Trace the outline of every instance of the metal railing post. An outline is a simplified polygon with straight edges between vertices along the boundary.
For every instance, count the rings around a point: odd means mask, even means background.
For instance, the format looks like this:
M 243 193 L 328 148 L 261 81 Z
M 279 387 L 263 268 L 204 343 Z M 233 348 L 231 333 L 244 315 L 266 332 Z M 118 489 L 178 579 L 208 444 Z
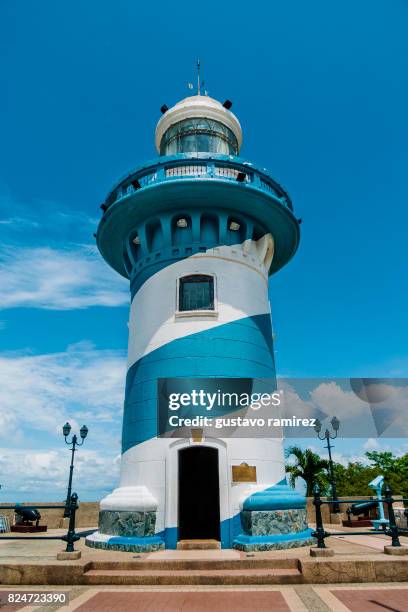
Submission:
M 316 523 L 316 530 L 312 534 L 313 537 L 317 538 L 317 548 L 321 549 L 326 547 L 324 539 L 327 535 L 324 529 L 322 518 L 321 509 L 322 502 L 320 496 L 320 487 L 316 484 L 313 489 L 313 493 L 314 499 L 313 503 L 315 507 Z
M 387 505 L 388 510 L 389 528 L 388 535 L 390 535 L 392 539 L 392 547 L 399 547 L 401 546 L 398 535 L 398 527 L 397 527 L 393 505 L 392 491 L 389 485 L 386 485 L 384 489 L 385 496 L 385 502 Z
M 72 493 L 70 501 L 70 505 L 69 524 L 67 535 L 62 537 L 62 540 L 67 541 L 66 552 L 74 552 L 74 543 L 81 538 L 75 532 L 75 527 L 76 511 L 78 507 L 78 496 L 76 493 Z

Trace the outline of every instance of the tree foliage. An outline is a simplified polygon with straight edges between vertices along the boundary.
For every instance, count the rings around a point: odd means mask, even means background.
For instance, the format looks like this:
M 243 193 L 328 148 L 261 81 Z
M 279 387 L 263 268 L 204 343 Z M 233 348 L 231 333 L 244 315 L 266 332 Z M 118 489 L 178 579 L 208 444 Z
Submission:
M 377 475 L 384 475 L 384 482 L 390 486 L 394 495 L 401 495 L 408 499 L 408 453 L 398 457 L 394 456 L 392 452 L 386 451 L 370 451 L 365 453 L 369 463 L 357 462 L 350 462 L 346 465 L 334 462 L 334 471 L 336 482 L 337 493 L 339 497 L 358 496 L 373 496 L 373 490 L 367 486 Z M 311 497 L 314 484 L 318 484 L 323 495 L 331 495 L 328 468 L 329 462 L 309 449 L 304 450 L 297 446 L 287 448 L 286 457 L 295 457 L 295 464 L 285 466 L 289 477 L 289 482 L 293 488 L 298 478 L 304 479 L 306 485 L 306 495 Z
M 368 483 L 381 473 L 378 467 L 365 465 L 360 462 L 351 462 L 346 466 L 336 462 L 334 465 L 334 471 L 336 482 L 337 493 L 339 497 L 360 496 L 369 496 L 373 495 L 373 490 L 368 487 Z
M 318 455 L 309 449 L 304 450 L 297 446 L 292 446 L 287 449 L 286 454 L 287 457 L 293 456 L 295 459 L 295 464 L 286 466 L 286 471 L 289 475 L 289 484 L 294 487 L 297 479 L 300 478 L 304 480 L 306 484 L 306 496 L 311 496 L 314 484 L 318 484 L 322 490 L 326 490 L 327 486 L 327 473 L 329 462 Z
M 408 453 L 401 456 L 396 457 L 390 452 L 385 452 L 371 451 L 366 453 L 367 458 L 368 458 L 385 478 L 385 482 L 390 485 L 390 486 L 394 495 L 401 495 L 405 498 L 408 498 Z

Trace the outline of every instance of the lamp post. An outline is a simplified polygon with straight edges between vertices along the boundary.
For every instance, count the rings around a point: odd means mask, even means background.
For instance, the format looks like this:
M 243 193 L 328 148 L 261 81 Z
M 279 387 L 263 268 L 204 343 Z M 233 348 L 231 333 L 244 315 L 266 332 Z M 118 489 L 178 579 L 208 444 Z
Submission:
M 340 424 L 340 421 L 334 416 L 331 421 L 332 429 L 333 427 L 334 434 L 331 434 L 327 428 L 323 436 L 320 435 L 322 424 L 319 419 L 316 419 L 315 427 L 314 428 L 317 435 L 320 440 L 327 440 L 327 446 L 324 448 L 327 448 L 329 456 L 329 466 L 330 482 L 331 486 L 333 503 L 332 508 L 332 513 L 340 513 L 340 507 L 338 501 L 336 487 L 331 450 L 334 446 L 330 444 L 330 439 L 335 439 L 337 436 Z
M 74 454 L 77 446 L 82 446 L 86 437 L 88 433 L 88 429 L 84 424 L 80 430 L 80 437 L 82 441 L 78 443 L 78 439 L 76 434 L 73 435 L 71 441 L 66 440 L 71 430 L 71 425 L 67 422 L 63 427 L 63 433 L 66 445 L 71 446 L 71 460 L 67 494 L 64 513 L 64 519 L 70 516 L 71 493 L 72 485 L 72 481 L 74 465 Z

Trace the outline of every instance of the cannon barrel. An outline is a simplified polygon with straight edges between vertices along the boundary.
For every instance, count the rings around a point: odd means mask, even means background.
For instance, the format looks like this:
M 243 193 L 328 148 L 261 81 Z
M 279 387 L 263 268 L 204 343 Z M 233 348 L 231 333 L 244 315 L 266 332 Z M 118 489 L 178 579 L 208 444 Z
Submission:
M 348 514 L 352 514 L 355 516 L 357 516 L 377 507 L 378 507 L 378 501 L 374 500 L 373 500 L 371 501 L 370 501 L 358 503 L 351 505 L 347 511 Z
M 23 507 L 17 507 L 19 508 L 15 508 L 15 513 L 24 521 L 36 521 L 40 519 L 41 517 L 40 513 L 35 509 L 26 509 Z

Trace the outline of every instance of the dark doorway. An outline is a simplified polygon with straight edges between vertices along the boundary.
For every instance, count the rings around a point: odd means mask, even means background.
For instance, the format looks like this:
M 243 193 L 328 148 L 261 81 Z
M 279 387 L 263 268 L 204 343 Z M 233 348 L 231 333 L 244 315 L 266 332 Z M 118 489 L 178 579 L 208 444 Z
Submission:
M 179 539 L 220 539 L 219 479 L 218 456 L 217 448 L 198 446 L 183 449 L 179 451 Z

